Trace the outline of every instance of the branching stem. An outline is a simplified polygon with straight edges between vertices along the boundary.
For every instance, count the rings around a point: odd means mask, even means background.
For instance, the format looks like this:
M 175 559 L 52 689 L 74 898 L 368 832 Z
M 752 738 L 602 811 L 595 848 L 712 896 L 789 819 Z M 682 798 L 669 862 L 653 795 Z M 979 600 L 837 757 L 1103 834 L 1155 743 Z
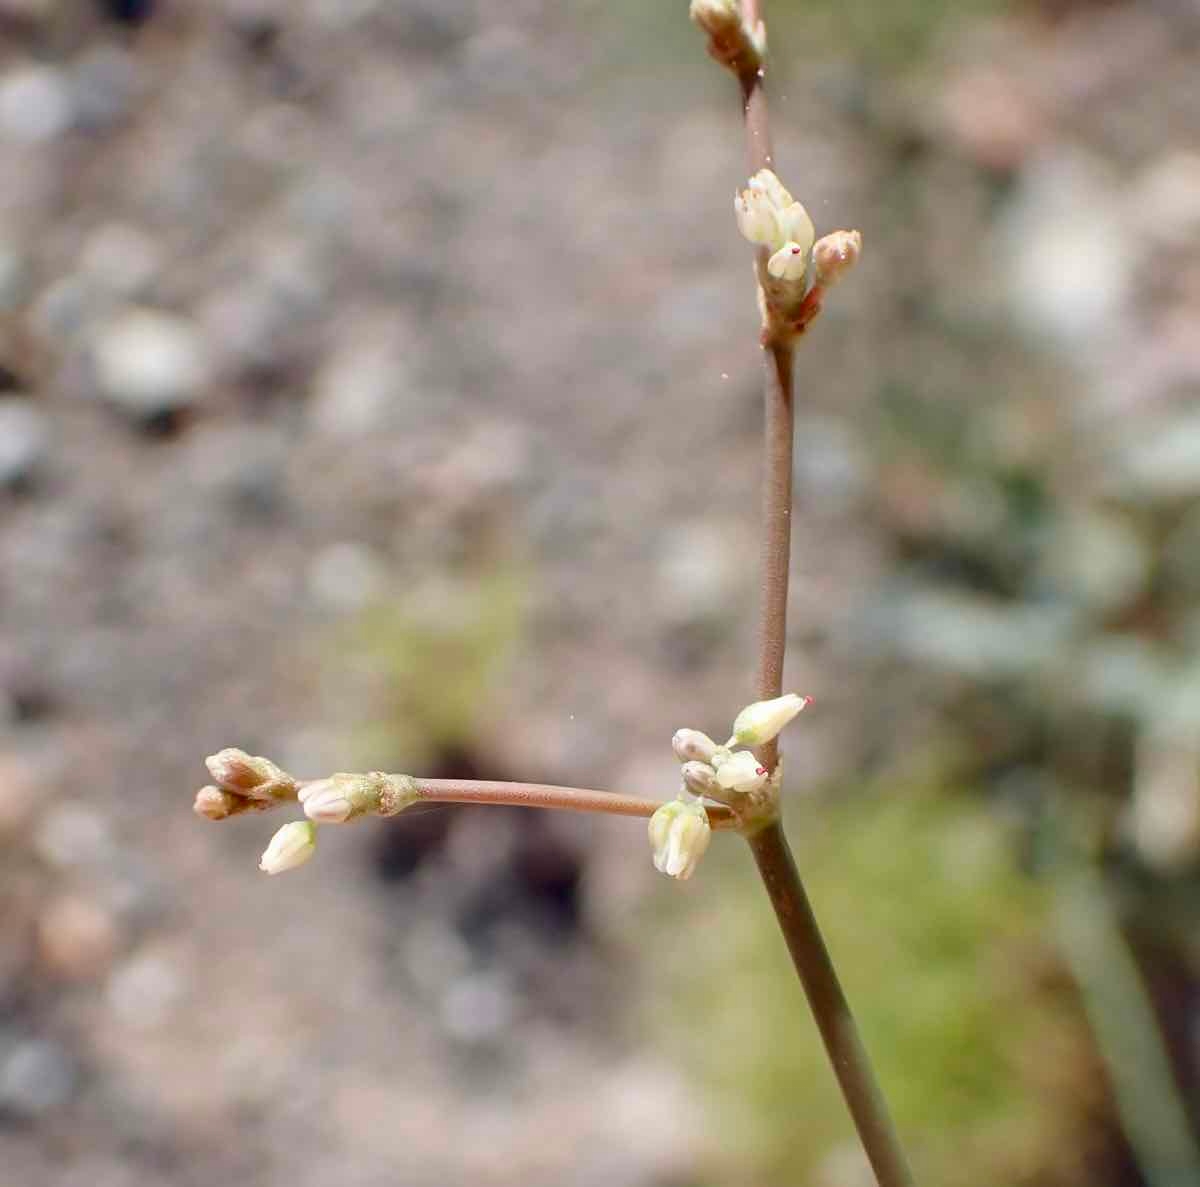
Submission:
M 887 1106 L 843 992 L 778 817 L 747 838 L 849 1110 L 880 1187 L 913 1187 L 914 1181 Z M 762 557 L 757 696 L 766 700 L 782 694 L 790 559 L 794 419 L 793 396 L 793 351 L 790 344 L 764 343 L 764 421 Z M 774 164 L 762 70 L 741 77 L 748 159 L 751 174 Z M 742 0 L 746 23 L 752 27 L 763 17 L 761 0 Z M 761 763 L 774 772 L 779 758 L 777 740 L 758 750 Z M 765 268 L 766 250 L 759 249 L 757 264 L 760 278 Z
M 602 791 L 547 785 L 507 782 L 429 779 L 413 780 L 420 801 L 434 803 L 454 803 L 544 808 L 648 818 L 662 805 L 660 801 Z M 722 805 L 707 804 L 706 808 L 712 828 L 732 828 L 736 822 L 730 810 Z

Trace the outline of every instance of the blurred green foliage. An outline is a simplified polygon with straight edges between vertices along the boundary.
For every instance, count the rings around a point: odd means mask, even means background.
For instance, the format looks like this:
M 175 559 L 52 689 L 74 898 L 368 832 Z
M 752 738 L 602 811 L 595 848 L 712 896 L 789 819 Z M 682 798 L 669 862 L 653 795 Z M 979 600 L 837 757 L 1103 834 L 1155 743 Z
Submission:
M 487 700 L 520 640 L 524 585 L 522 575 L 509 567 L 500 567 L 416 590 L 411 595 L 366 609 L 340 643 L 376 671 L 383 701 L 358 733 L 356 745 L 376 763 L 385 755 L 395 755 L 411 768 L 441 752 L 465 749 L 477 737 Z
M 1007 831 L 984 806 L 961 796 L 909 785 L 884 794 L 874 790 L 793 811 L 791 834 L 799 839 L 798 858 L 832 953 L 923 1183 L 944 1186 L 1051 1181 L 1027 1176 L 1055 1161 L 1046 1150 L 1063 1144 L 1073 1119 L 1070 1103 L 1047 1108 L 1051 1087 L 1034 1068 L 1045 1052 L 1063 1060 L 1061 1074 L 1088 1066 L 1087 1044 L 1072 1006 L 1046 987 L 1046 952 L 1039 937 L 1049 907 L 1045 889 L 1016 868 Z M 671 904 L 660 942 L 668 955 L 655 966 L 665 983 L 655 1024 L 705 1085 L 718 1131 L 722 1182 L 787 1183 L 823 1182 L 815 1171 L 842 1143 L 854 1143 L 847 1115 L 753 868 L 736 845 L 726 843 L 705 880 L 705 923 L 696 926 L 696 903 Z

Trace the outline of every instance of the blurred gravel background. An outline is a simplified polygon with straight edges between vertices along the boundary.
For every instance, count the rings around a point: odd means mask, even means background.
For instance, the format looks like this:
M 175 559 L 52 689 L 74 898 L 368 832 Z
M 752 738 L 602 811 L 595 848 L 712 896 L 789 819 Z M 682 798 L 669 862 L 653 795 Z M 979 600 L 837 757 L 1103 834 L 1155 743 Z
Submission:
M 445 810 L 324 834 L 315 863 L 270 882 L 254 866 L 273 824 L 248 817 L 214 828 L 188 811 L 206 753 L 237 744 L 307 776 L 349 767 L 556 781 L 668 796 L 677 777 L 667 738 L 684 723 L 717 733 L 749 695 L 757 562 L 758 361 L 749 266 L 728 201 L 743 169 L 737 103 L 677 3 L 436 0 L 0 0 L 0 1183 L 15 1187 L 561 1185 L 851 1187 L 868 1182 L 758 890 L 729 840 L 685 888 L 656 882 L 640 824 Z M 1200 8 L 1191 2 L 778 2 L 772 32 L 776 160 L 821 230 L 861 226 L 868 251 L 802 348 L 789 686 L 819 699 L 788 736 L 789 807 L 817 904 L 926 1185 L 1174 1187 L 1200 1182 L 1194 1141 L 1200 1074 Z

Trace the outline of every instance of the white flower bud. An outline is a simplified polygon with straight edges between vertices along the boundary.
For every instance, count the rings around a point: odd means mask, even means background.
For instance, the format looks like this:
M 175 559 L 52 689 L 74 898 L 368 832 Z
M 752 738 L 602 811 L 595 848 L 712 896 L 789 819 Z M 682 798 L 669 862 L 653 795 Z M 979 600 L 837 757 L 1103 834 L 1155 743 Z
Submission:
M 800 202 L 792 202 L 777 215 L 782 238 L 801 248 L 802 254 L 807 255 L 812 247 L 815 237 L 815 230 L 811 219 L 805 207 Z
M 713 797 L 720 790 L 715 771 L 708 763 L 693 760 L 683 764 L 681 771 L 684 786 L 692 795 Z
M 750 751 L 739 751 L 729 756 L 716 770 L 716 778 L 719 785 L 725 792 L 749 793 L 760 789 L 767 783 L 768 773 Z
M 259 863 L 259 868 L 271 876 L 297 867 L 308 861 L 314 855 L 316 844 L 316 826 L 308 821 L 293 821 L 280 828 L 273 836 Z
M 811 702 L 812 698 L 790 693 L 781 697 L 748 705 L 737 716 L 733 725 L 733 736 L 739 744 L 747 746 L 759 746 L 775 738 L 784 727 Z
M 790 241 L 768 258 L 767 269 L 769 274 L 779 280 L 802 281 L 806 275 L 808 262 L 807 252 L 797 243 Z
M 790 192 L 786 189 L 772 170 L 763 167 L 749 179 L 748 187 L 751 191 L 764 193 L 773 207 L 777 210 L 781 211 L 792 204 L 794 200 Z
M 796 201 L 771 170 L 763 168 L 750 179 L 746 188 L 735 196 L 735 213 L 740 233 L 751 242 L 765 246 L 783 263 L 782 250 L 795 248 L 794 254 L 803 258 L 805 267 L 815 234 L 812 221 L 803 205 Z M 784 273 L 772 271 L 772 275 L 781 277 Z M 800 278 L 789 274 L 788 279 Z M 794 273 L 795 265 L 789 270 Z
M 709 736 L 700 731 L 686 728 L 677 731 L 673 736 L 672 745 L 675 754 L 682 764 L 691 761 L 709 763 L 718 746 Z
M 839 230 L 824 236 L 815 244 L 813 255 L 817 282 L 825 287 L 831 286 L 841 279 L 858 261 L 862 248 L 862 235 L 860 231 Z
M 418 798 L 413 781 L 407 776 L 392 776 L 379 771 L 364 774 L 338 773 L 300 788 L 299 798 L 307 818 L 319 823 L 342 823 L 366 815 L 390 816 L 402 811 Z
M 206 765 L 218 788 L 233 794 L 261 800 L 291 799 L 296 796 L 296 782 L 292 777 L 267 758 L 250 755 L 238 748 L 226 748 L 205 759 Z
M 705 809 L 701 803 L 675 800 L 661 806 L 649 820 L 648 835 L 652 846 L 654 867 L 660 872 L 681 880 L 690 878 L 711 840 L 711 829 Z
M 352 776 L 335 775 L 329 778 L 310 783 L 300 789 L 300 798 L 306 817 L 315 822 L 325 824 L 345 823 L 356 813 L 350 794 L 351 789 L 344 785 Z
M 778 217 L 765 193 L 748 189 L 735 196 L 735 214 L 739 231 L 749 242 L 774 249 L 782 237 Z

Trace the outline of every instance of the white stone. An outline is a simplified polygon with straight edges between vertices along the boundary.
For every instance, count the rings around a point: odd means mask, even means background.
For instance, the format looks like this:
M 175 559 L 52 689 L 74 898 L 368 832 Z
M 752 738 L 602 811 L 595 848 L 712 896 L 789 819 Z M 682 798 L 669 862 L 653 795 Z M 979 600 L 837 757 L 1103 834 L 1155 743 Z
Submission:
M 193 402 L 209 378 L 204 346 L 199 334 L 189 322 L 180 317 L 146 309 L 132 309 L 118 316 L 98 332 L 93 343 L 93 355 L 99 388 L 102 395 L 133 415 L 147 417 L 184 407 Z

